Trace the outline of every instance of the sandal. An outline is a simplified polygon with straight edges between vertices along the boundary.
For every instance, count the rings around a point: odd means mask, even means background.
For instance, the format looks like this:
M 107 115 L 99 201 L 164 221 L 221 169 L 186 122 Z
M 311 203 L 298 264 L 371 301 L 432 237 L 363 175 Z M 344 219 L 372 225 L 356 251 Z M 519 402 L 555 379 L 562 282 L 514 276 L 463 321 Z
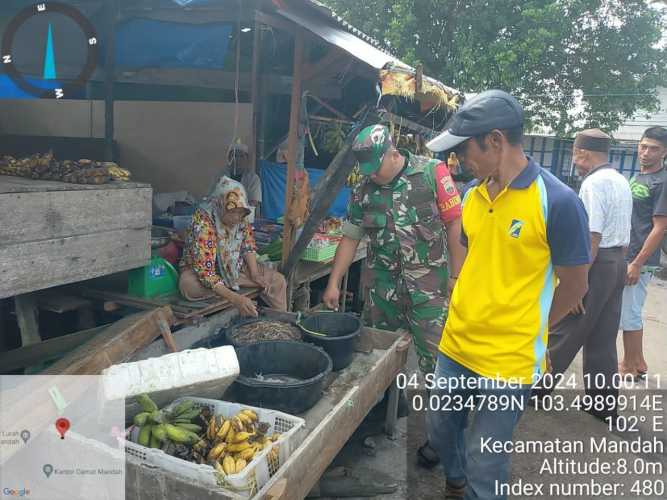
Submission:
M 431 469 L 438 465 L 440 461 L 439 457 L 434 449 L 430 445 L 428 441 L 417 450 L 418 462 L 419 465 L 427 469 Z
M 445 500 L 459 500 L 464 498 L 467 482 L 463 482 L 463 484 L 459 486 L 453 484 L 446 480 Z

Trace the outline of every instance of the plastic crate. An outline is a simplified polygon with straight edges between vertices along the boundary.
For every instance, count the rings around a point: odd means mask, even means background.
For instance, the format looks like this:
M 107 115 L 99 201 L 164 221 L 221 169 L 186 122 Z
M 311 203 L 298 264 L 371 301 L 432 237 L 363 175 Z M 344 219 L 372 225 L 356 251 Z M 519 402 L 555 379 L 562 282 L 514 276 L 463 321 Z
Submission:
M 335 255 L 338 246 L 337 242 L 333 244 L 327 246 L 314 248 L 308 247 L 304 253 L 303 252 L 302 260 L 320 262 L 328 261 L 333 259 Z
M 259 421 L 270 424 L 268 435 L 276 432 L 281 434 L 280 439 L 257 455 L 253 459 L 240 473 L 226 476 L 219 473 L 211 466 L 195 464 L 169 455 L 160 450 L 145 447 L 131 441 L 125 441 L 125 452 L 143 463 L 206 485 L 224 488 L 247 498 L 254 496 L 287 460 L 300 444 L 302 437 L 301 429 L 305 426 L 305 420 L 278 411 L 221 401 L 187 397 L 175 401 L 165 409 L 169 409 L 185 400 L 193 400 L 197 408 L 207 407 L 216 416 L 232 417 L 244 408 L 251 409 L 257 413 Z M 269 451 L 278 445 L 278 460 L 268 458 Z M 137 431 L 129 433 L 132 439 L 137 435 Z

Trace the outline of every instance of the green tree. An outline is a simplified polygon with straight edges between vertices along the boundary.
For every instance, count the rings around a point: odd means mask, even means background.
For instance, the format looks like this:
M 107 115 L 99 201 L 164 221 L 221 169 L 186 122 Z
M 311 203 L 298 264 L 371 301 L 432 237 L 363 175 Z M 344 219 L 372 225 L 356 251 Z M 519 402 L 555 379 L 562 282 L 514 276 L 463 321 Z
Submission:
M 576 124 L 615 131 L 625 119 L 639 110 L 653 111 L 659 106 L 655 88 L 667 85 L 667 52 L 660 45 L 661 38 L 667 31 L 666 9 L 654 6 L 650 0 L 363 0 L 322 0 L 334 11 L 349 22 L 391 48 L 398 57 L 412 65 L 422 62 L 426 74 L 464 92 L 477 92 L 492 88 L 500 88 L 511 92 L 523 102 L 530 124 L 550 127 L 556 134 L 569 135 Z

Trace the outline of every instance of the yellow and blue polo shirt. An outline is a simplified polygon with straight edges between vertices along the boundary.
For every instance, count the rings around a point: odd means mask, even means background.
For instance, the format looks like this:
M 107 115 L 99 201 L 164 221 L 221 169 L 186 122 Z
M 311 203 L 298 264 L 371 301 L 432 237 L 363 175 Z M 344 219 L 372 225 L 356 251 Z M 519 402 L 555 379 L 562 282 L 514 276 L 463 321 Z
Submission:
M 557 281 L 553 266 L 575 266 L 587 264 L 591 261 L 588 221 L 584 207 L 577 194 L 530 158 L 528 165 L 515 180 L 492 200 L 488 194 L 486 181 L 475 183 L 464 195 L 462 221 L 462 242 L 469 250 L 451 298 L 449 312 L 440 345 L 440 352 L 481 376 L 530 383 L 544 371 L 548 329 L 548 318 Z

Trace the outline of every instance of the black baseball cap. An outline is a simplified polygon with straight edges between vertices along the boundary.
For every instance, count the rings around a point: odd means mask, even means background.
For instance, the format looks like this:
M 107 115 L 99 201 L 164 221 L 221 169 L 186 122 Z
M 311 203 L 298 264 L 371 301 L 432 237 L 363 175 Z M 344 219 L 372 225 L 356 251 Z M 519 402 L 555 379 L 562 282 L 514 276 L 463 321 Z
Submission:
M 517 100 L 509 94 L 501 90 L 490 90 L 481 93 L 463 104 L 448 122 L 444 131 L 436 137 L 427 143 L 427 147 L 433 151 L 438 152 L 451 149 L 469 138 L 485 134 L 495 129 L 512 129 L 523 125 L 524 121 L 523 109 Z

